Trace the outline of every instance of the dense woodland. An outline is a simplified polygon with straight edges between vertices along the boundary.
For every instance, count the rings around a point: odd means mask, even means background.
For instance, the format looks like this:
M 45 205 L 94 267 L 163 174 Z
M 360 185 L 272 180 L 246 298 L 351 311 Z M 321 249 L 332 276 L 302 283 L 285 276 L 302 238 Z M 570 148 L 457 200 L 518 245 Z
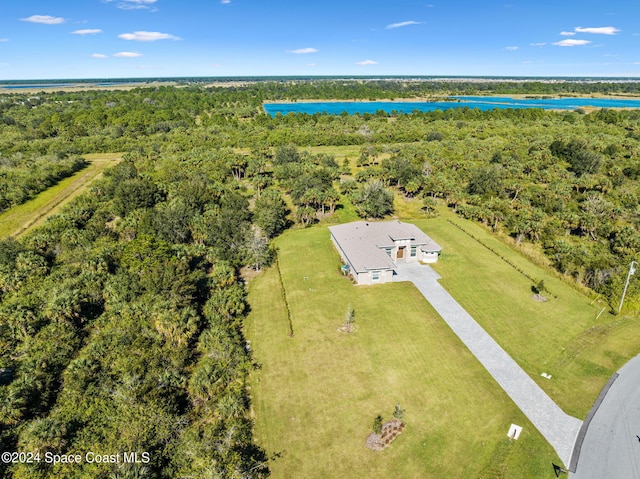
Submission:
M 531 110 L 497 110 L 486 112 L 465 108 L 425 113 L 340 116 L 290 114 L 271 118 L 259 107 L 264 100 L 319 98 L 396 98 L 481 92 L 543 94 L 639 92 L 638 83 L 513 83 L 316 81 L 312 82 L 264 82 L 237 87 L 183 86 L 69 93 L 9 94 L 0 96 L 0 211 L 23 201 L 84 165 L 84 153 L 121 152 L 123 159 L 64 211 L 19 240 L 0 240 L 0 449 L 44 454 L 150 452 L 150 462 L 141 464 L 0 465 L 2 478 L 90 477 L 94 478 L 267 477 L 269 456 L 253 443 L 247 375 L 255 366 L 241 330 L 247 308 L 241 268 L 261 269 L 274 259 L 271 240 L 287 228 L 309 226 L 351 205 L 362 218 L 380 218 L 394 213 L 394 197 L 420 203 L 427 216 L 443 205 L 545 255 L 554 269 L 604 297 L 615 310 L 629 264 L 640 253 L 640 111 L 601 110 L 590 113 Z M 326 145 L 357 145 L 359 156 L 344 161 L 303 148 Z M 640 308 L 640 288 L 635 280 L 630 283 L 625 310 L 628 314 Z

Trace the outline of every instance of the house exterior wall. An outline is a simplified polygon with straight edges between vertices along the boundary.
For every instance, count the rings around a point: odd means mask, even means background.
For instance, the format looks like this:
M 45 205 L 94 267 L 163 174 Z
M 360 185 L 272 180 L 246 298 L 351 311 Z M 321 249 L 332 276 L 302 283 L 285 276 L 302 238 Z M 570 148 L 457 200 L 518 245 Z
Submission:
M 393 273 L 395 273 L 391 270 L 386 270 L 381 272 L 380 277 L 380 283 L 392 282 L 393 280 Z
M 358 285 L 365 285 L 380 284 L 393 281 L 393 270 L 373 270 L 373 271 L 361 272 L 354 276 Z M 378 272 L 378 280 L 374 280 L 374 271 Z
M 403 240 L 395 242 L 395 246 L 392 251 L 392 259 L 396 262 L 400 261 L 407 262 L 413 262 L 422 261 L 423 253 L 421 250 L 419 245 L 413 244 L 411 240 Z M 400 247 L 404 247 L 404 253 L 402 258 L 398 258 L 398 252 Z M 411 256 L 412 248 L 415 248 L 415 255 Z M 429 261 L 432 262 L 437 261 L 437 254 L 436 256 L 435 261 Z
M 434 252 L 428 251 L 427 252 L 423 251 L 419 248 L 418 249 L 418 257 L 420 262 L 425 263 L 436 263 L 438 260 L 439 256 L 438 252 Z
M 394 242 L 394 247 L 392 251 L 392 258 L 395 262 L 400 261 L 406 261 L 410 247 L 411 240 L 399 240 Z M 401 247 L 404 247 L 404 254 L 402 258 L 398 258 L 398 254 Z

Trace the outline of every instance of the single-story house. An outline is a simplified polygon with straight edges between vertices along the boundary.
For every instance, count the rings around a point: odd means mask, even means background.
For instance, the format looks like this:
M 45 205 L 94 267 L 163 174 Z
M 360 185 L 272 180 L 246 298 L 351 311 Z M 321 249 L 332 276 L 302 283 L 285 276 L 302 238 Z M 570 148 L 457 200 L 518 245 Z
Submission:
M 343 261 L 349 274 L 353 277 L 357 284 L 378 284 L 392 281 L 399 262 L 408 262 L 435 263 L 440 255 L 441 247 L 415 225 L 398 221 L 374 222 L 358 221 L 350 223 L 329 227 L 331 238 Z

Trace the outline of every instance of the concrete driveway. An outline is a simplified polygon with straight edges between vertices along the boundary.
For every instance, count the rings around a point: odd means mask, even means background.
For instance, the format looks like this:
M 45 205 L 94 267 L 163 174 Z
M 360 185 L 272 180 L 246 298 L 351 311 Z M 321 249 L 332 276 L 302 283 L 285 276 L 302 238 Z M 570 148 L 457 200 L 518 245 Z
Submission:
M 394 277 L 394 281 L 411 281 L 497 382 L 552 446 L 566 466 L 569 467 L 574 446 L 582 421 L 564 413 L 528 375 L 458 303 L 439 283 L 440 276 L 429 266 L 416 263 L 399 263 L 398 268 L 398 275 Z M 640 442 L 638 442 L 638 451 L 640 454 Z M 611 476 L 603 475 L 599 479 Z

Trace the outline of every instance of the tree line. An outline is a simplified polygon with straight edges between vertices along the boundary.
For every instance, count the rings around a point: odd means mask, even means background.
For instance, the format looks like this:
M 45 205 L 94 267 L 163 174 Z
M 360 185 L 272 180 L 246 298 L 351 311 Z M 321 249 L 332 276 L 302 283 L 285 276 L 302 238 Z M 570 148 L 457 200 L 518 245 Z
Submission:
M 51 155 L 43 156 L 25 156 L 18 152 L 8 157 L 0 157 L 0 212 L 25 202 L 56 183 L 60 180 L 71 175 L 89 164 L 82 158 L 77 156 L 71 157 L 60 157 Z

